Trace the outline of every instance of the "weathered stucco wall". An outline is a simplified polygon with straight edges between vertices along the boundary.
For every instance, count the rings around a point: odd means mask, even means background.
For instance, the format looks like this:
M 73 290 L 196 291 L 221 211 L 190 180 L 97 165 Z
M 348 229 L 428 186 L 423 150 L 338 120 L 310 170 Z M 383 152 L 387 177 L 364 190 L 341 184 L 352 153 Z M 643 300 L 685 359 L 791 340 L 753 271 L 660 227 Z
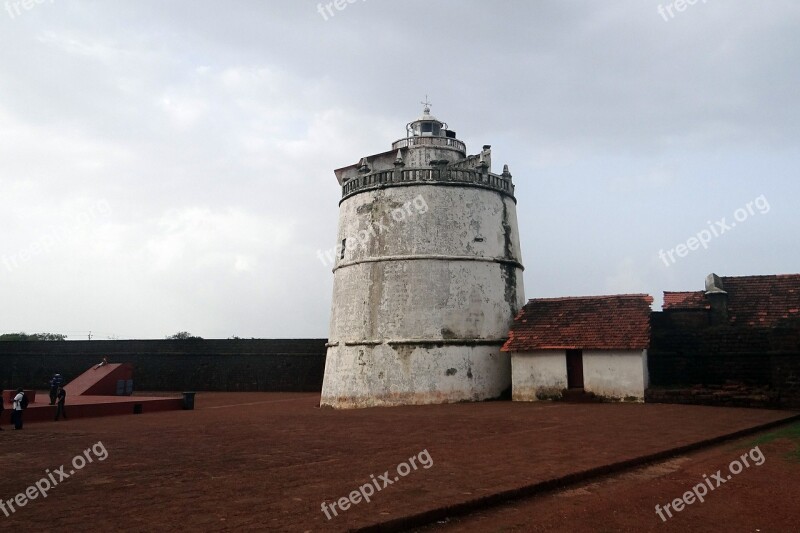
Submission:
M 498 397 L 509 387 L 511 371 L 508 354 L 500 352 L 500 346 L 479 346 L 393 345 L 382 344 L 373 346 L 334 346 L 328 350 L 321 404 L 341 408 L 458 402 L 468 400 L 476 401 Z
M 510 366 L 507 355 L 498 352 L 518 309 L 525 303 L 515 202 L 510 196 L 484 188 L 448 183 L 416 183 L 361 192 L 342 201 L 340 208 L 338 244 L 345 243 L 336 260 L 329 343 L 321 404 L 342 407 L 445 402 L 494 398 L 510 386 Z
M 644 393 L 646 386 L 646 369 L 645 352 L 641 350 L 633 351 L 583 351 L 584 390 L 605 398 L 644 401 Z
M 542 351 L 518 353 L 514 351 L 511 355 L 512 381 L 512 400 L 517 401 L 533 401 L 543 399 L 561 398 L 562 390 L 567 388 L 567 378 L 566 355 L 565 350 L 544 350 Z
M 643 401 L 647 378 L 646 351 L 588 351 L 583 351 L 583 364 L 584 390 L 606 399 L 630 400 Z M 562 397 L 562 391 L 568 387 L 567 375 L 566 352 L 562 350 L 543 350 L 533 352 L 513 353 L 511 358 L 512 374 L 512 399 L 519 401 L 533 401 L 539 399 L 556 399 Z

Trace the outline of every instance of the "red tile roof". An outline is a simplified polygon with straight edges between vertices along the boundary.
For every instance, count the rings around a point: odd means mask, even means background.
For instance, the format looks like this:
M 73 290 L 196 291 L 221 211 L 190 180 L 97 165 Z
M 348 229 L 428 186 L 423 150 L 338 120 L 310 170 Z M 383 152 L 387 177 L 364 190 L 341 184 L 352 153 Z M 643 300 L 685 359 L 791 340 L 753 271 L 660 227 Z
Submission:
M 722 289 L 728 293 L 727 303 L 730 325 L 750 327 L 775 327 L 782 319 L 793 318 L 800 318 L 800 274 L 784 274 L 780 275 L 722 277 Z M 703 291 L 681 292 L 665 292 L 662 310 L 710 309 L 710 304 Z
M 672 292 L 664 291 L 664 299 L 662 307 L 663 310 L 678 309 L 710 309 L 710 304 L 705 297 L 704 291 L 684 292 Z
M 516 317 L 503 351 L 527 351 L 553 349 L 639 350 L 649 347 L 651 305 L 654 298 L 645 294 L 575 297 L 530 300 Z
M 728 294 L 728 316 L 732 325 L 754 327 L 774 327 L 780 320 L 788 318 L 800 318 L 800 274 L 786 274 L 780 275 L 730 277 L 722 277 L 723 288 Z

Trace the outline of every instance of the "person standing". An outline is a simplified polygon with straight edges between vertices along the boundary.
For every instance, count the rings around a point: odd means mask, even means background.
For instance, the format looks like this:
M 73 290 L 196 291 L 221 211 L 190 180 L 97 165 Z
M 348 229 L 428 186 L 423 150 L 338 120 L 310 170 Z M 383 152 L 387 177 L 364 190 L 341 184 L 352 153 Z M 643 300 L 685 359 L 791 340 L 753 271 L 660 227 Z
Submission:
M 55 419 L 55 421 L 58 421 L 61 415 L 66 420 L 67 418 L 65 410 L 65 404 L 66 392 L 63 387 L 59 387 L 57 395 L 57 409 Z
M 18 430 L 22 429 L 23 425 L 23 400 L 25 396 L 23 388 L 18 388 L 17 393 L 13 400 L 13 406 L 12 417 L 14 425 L 14 429 Z
M 50 391 L 49 395 L 50 399 L 50 405 L 54 405 L 56 401 L 57 394 L 59 389 L 63 383 L 63 379 L 60 373 L 55 373 L 50 381 Z

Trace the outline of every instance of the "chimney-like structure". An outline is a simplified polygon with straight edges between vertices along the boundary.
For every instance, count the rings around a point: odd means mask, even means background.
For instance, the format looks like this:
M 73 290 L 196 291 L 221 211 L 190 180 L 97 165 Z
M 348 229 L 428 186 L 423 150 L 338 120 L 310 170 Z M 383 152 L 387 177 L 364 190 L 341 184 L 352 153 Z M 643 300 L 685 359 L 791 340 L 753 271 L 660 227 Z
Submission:
M 705 295 L 708 300 L 711 307 L 711 314 L 710 319 L 712 325 L 728 324 L 728 294 L 724 289 L 722 281 L 718 275 L 711 273 L 706 277 L 705 284 Z

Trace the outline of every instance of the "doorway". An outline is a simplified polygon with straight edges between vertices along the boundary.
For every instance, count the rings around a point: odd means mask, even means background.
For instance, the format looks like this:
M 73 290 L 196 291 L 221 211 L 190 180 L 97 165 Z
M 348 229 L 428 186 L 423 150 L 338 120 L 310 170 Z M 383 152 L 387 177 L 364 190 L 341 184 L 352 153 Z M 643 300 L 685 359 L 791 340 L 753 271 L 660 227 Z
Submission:
M 583 389 L 584 387 L 583 365 L 582 356 L 582 350 L 566 350 L 567 374 L 568 389 Z

